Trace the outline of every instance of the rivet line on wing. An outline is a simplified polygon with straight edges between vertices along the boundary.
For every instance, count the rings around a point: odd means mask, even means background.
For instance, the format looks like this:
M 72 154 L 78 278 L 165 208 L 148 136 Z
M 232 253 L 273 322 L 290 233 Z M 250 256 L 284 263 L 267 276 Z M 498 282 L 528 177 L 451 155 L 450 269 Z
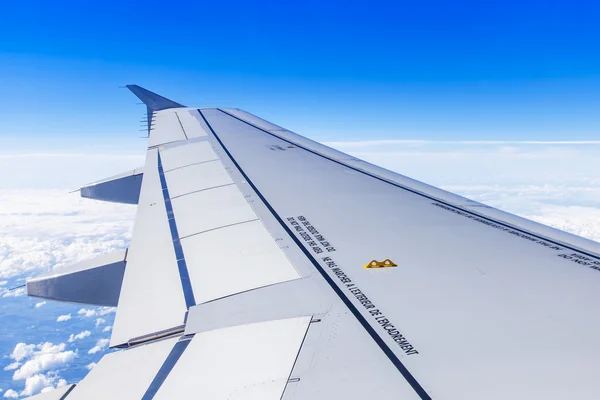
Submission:
M 153 399 L 173 368 L 176 364 L 189 344 L 192 338 L 191 336 L 184 336 L 176 343 L 156 375 L 141 400 L 149 400 Z
M 168 189 L 161 158 L 159 150 L 158 155 L 158 169 L 163 195 L 165 205 L 167 213 L 170 230 L 177 261 L 177 265 L 179 272 L 182 287 L 186 304 L 188 309 L 196 304 L 188 269 L 178 232 L 171 201 Z

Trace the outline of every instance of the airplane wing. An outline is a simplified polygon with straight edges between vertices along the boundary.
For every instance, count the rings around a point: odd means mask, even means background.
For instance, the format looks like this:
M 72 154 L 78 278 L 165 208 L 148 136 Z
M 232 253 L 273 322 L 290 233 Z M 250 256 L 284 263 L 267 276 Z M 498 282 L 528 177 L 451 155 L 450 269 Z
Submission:
M 329 399 L 597 399 L 600 394 L 600 345 L 600 245 L 407 178 L 315 142 L 244 111 L 230 108 L 188 108 L 134 85 L 128 87 L 149 107 L 149 140 L 144 167 L 82 188 L 84 197 L 139 204 L 131 244 L 127 250 L 28 281 L 27 290 L 32 296 L 102 305 L 118 305 L 110 345 L 121 350 L 107 354 L 89 374 L 67 394 L 66 399 L 172 399 L 176 398 L 290 400 Z

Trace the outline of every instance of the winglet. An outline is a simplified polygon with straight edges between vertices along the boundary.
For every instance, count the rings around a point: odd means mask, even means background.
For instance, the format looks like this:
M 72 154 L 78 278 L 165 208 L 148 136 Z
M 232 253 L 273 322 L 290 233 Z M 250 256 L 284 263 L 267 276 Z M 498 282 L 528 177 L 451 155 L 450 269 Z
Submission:
M 137 85 L 127 85 L 125 86 L 147 106 L 147 119 L 148 127 L 147 125 L 148 136 L 149 138 L 152 125 L 153 112 L 173 108 L 185 107 L 184 105 L 180 104 L 141 87 Z
M 172 108 L 186 107 L 183 105 L 175 102 L 141 87 L 137 85 L 126 85 L 126 87 L 142 101 L 148 108 L 151 112 Z

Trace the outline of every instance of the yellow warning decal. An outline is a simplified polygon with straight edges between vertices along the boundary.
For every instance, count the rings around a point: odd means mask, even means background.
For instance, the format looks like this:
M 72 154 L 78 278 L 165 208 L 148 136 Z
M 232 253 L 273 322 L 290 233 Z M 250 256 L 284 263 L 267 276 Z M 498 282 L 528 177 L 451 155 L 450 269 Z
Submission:
M 385 260 L 380 262 L 376 260 L 373 260 L 367 264 L 362 267 L 364 268 L 380 268 L 393 267 L 397 267 L 398 265 L 389 259 L 385 259 Z

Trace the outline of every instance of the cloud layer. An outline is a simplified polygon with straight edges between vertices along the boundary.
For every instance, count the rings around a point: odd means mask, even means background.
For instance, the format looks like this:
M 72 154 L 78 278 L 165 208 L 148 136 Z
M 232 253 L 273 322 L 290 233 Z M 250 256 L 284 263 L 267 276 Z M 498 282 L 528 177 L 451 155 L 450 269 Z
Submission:
M 13 381 L 24 381 L 23 389 L 19 392 L 11 388 L 5 392 L 4 397 L 9 398 L 17 398 L 21 396 L 31 396 L 45 390 L 49 390 L 66 385 L 66 380 L 60 377 L 57 369 L 66 366 L 77 357 L 77 352 L 70 350 L 66 350 L 65 342 L 57 345 L 49 342 L 34 344 L 18 343 L 9 357 L 15 361 L 3 369 L 9 371 L 14 370 L 13 377 Z
M 404 175 L 504 210 L 581 236 L 600 241 L 600 170 L 600 141 L 575 142 L 567 141 L 551 142 L 529 141 L 459 141 L 383 140 L 376 141 L 338 142 L 329 145 L 350 154 Z
M 109 343 L 109 339 L 101 339 L 97 341 L 95 346 L 91 348 L 88 352 L 88 354 L 94 354 L 100 352 L 104 350 L 108 347 Z
M 330 143 L 333 147 L 370 162 L 410 177 L 436 186 L 447 185 L 532 185 L 543 184 L 561 185 L 577 182 L 589 185 L 600 183 L 600 177 L 596 172 L 600 164 L 598 153 L 600 149 L 600 142 L 497 142 L 464 142 L 458 141 L 436 142 L 415 140 L 417 141 L 363 141 Z
M 23 284 L 26 278 L 50 271 L 117 249 L 126 247 L 130 239 L 136 207 L 83 200 L 62 190 L 0 190 L 0 297 L 4 301 L 0 303 L 0 350 L 5 356 L 6 361 L 0 371 L 0 386 L 7 390 L 1 394 L 8 397 L 27 396 L 79 380 L 88 372 L 84 365 L 97 362 L 106 349 L 110 332 L 105 326 L 111 326 L 114 316 L 115 309 L 111 307 L 88 307 L 84 309 L 63 303 L 39 301 L 25 296 L 25 288 L 9 289 Z M 90 348 L 97 348 L 93 353 L 87 354 Z M 83 346 L 81 353 L 77 346 Z
M 18 343 L 15 349 L 20 345 L 25 348 L 25 356 L 22 352 L 18 358 L 14 357 L 15 360 L 23 364 L 13 373 L 13 380 L 22 380 L 27 379 L 37 374 L 50 370 L 68 363 L 73 360 L 77 356 L 76 352 L 69 350 L 65 350 L 67 344 L 63 343 L 57 345 L 48 342 L 41 343 L 32 348 L 24 343 Z
M 130 239 L 135 207 L 131 206 L 97 202 L 79 198 L 77 194 L 70 194 L 57 190 L 9 190 L 0 192 L 0 235 L 3 239 L 0 243 L 0 279 L 4 280 L 24 274 L 42 272 L 63 267 L 126 246 Z

